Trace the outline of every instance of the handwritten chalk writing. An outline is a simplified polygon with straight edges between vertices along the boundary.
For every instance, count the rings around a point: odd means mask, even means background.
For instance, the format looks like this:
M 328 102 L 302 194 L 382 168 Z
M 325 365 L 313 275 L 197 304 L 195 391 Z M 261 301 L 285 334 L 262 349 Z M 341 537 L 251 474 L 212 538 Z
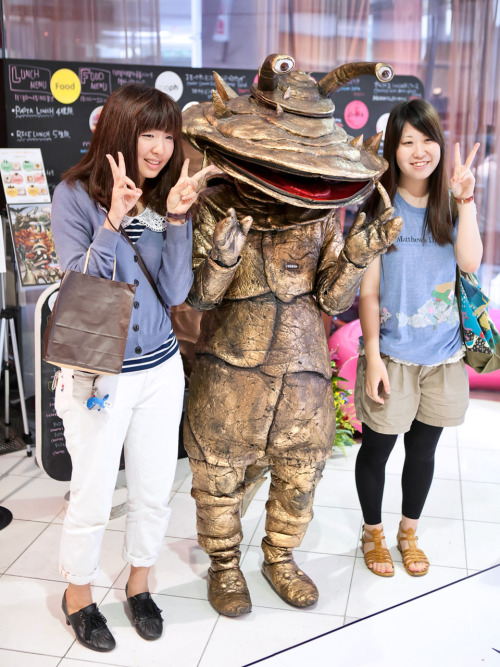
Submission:
M 82 86 L 82 93 L 102 93 L 107 96 L 111 93 L 111 76 L 109 71 L 98 68 L 84 67 L 79 69 L 79 75 Z
M 147 79 L 153 79 L 153 72 L 149 71 L 148 72 L 144 72 L 137 70 L 133 70 L 113 69 L 112 72 L 113 76 L 117 77 L 119 85 L 123 85 L 130 82 L 133 80 L 137 82 L 142 82 Z
M 221 75 L 227 83 L 231 85 L 248 86 L 248 82 L 247 75 L 225 74 Z
M 38 116 L 42 116 L 53 117 L 54 113 L 54 108 L 50 107 L 36 107 L 36 113 Z
M 29 86 L 31 90 L 46 90 L 48 89 L 47 82 L 45 81 L 30 81 L 30 82 Z
M 52 95 L 32 94 L 28 94 L 18 93 L 14 95 L 14 100 L 17 102 L 24 102 L 22 103 L 31 102 L 44 102 L 53 103 L 54 99 Z
M 210 91 L 215 85 L 212 73 L 185 73 L 185 79 L 186 85 L 189 90 L 190 95 L 198 95 L 207 98 L 210 96 Z M 239 94 L 244 94 L 250 92 L 250 87 L 251 79 L 249 74 L 234 74 L 223 72 L 221 75 L 226 83 Z
M 374 100 L 372 101 L 387 102 L 392 102 L 403 101 L 407 99 L 406 95 L 402 97 L 401 95 L 374 95 L 372 99 Z
M 105 74 L 104 70 L 94 71 L 91 69 L 80 69 L 80 77 L 82 85 L 90 81 L 91 83 L 99 81 L 102 82 L 105 78 Z
M 143 79 L 135 77 L 128 78 L 126 77 L 118 76 L 117 79 L 117 83 L 120 85 L 125 85 L 129 83 L 146 83 Z
M 56 111 L 56 115 L 59 116 L 63 115 L 64 116 L 73 116 L 74 112 L 72 107 L 61 107 L 63 108 L 58 108 Z
M 10 90 L 14 91 L 50 91 L 50 85 L 51 71 L 47 68 L 18 65 L 9 65 L 9 78 Z
M 201 82 L 203 81 L 212 85 L 214 84 L 214 79 L 212 74 L 206 74 L 200 73 L 194 74 L 188 73 L 185 75 L 185 79 L 189 86 L 189 82 Z
M 375 81 L 374 86 L 374 90 L 377 91 L 383 90 L 387 91 L 410 90 L 420 90 L 420 83 L 418 80 L 412 81 L 400 81 L 394 80 L 390 82 L 383 82 Z
M 53 138 L 60 139 L 69 139 L 71 136 L 69 131 L 67 130 L 58 130 L 54 129 L 53 131 L 52 129 L 52 134 Z
M 354 79 L 353 79 L 348 83 L 338 88 L 337 92 L 351 92 L 355 90 L 359 90 L 361 89 L 360 82 L 361 84 L 359 77 Z
M 19 107 L 17 104 L 13 110 L 16 115 L 30 115 L 34 114 L 34 110 L 33 108 L 25 107 Z
M 51 135 L 50 130 L 45 131 L 27 130 L 16 130 L 16 139 L 19 141 L 34 141 L 38 140 L 45 141 L 51 141 Z
M 108 96 L 108 93 L 96 93 L 92 94 L 80 95 L 80 102 L 98 102 L 99 104 L 103 104 L 103 103 Z
M 361 90 L 361 86 L 357 85 L 345 85 L 347 86 L 343 86 L 337 90 L 347 92 L 357 92 Z
M 16 118 L 27 118 L 50 117 L 54 117 L 54 109 L 49 107 L 28 107 L 16 105 L 12 110 L 12 112 Z
M 35 80 L 40 79 L 40 70 L 35 68 L 31 69 L 18 68 L 15 64 L 11 69 L 11 80 L 15 83 L 21 83 L 23 80 L 28 79 Z
M 390 102 L 392 103 L 407 100 L 411 95 L 420 95 L 420 83 L 418 80 L 412 81 L 402 81 L 392 80 L 394 81 L 384 83 L 376 81 L 374 87 L 373 101 L 382 102 Z

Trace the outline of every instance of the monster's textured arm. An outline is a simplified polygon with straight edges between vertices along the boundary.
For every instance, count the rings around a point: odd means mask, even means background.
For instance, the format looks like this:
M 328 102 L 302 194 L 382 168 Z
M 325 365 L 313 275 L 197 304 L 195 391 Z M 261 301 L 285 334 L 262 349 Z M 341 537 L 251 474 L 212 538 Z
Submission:
M 194 280 L 187 301 L 193 307 L 199 310 L 210 310 L 220 303 L 233 279 L 240 262 L 240 256 L 249 230 L 253 220 L 248 216 L 239 221 L 234 210 L 229 208 L 227 217 L 217 222 L 213 214 L 205 210 L 196 212 L 197 222 L 194 233 L 193 252 L 193 260 Z
M 393 218 L 394 210 L 390 205 L 390 199 L 381 184 L 375 183 L 383 199 L 385 208 L 381 214 L 371 222 L 367 222 L 365 213 L 358 213 L 345 241 L 344 246 L 335 263 L 331 263 L 328 267 L 320 271 L 318 278 L 316 291 L 319 305 L 328 314 L 337 314 L 345 311 L 352 305 L 362 277 L 370 263 L 377 257 L 386 252 L 388 247 L 395 241 L 400 232 L 402 225 L 402 219 L 398 217 Z

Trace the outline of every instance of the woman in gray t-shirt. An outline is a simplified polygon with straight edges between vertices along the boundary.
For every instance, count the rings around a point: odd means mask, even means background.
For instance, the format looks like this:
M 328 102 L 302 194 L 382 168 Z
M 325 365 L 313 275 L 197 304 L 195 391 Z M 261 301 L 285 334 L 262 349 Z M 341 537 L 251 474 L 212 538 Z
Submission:
M 478 270 L 482 255 L 482 245 L 478 228 L 473 195 L 475 180 L 470 168 L 479 145 L 475 145 L 463 165 L 459 145 L 455 144 L 455 166 L 450 182 L 446 176 L 444 135 L 439 118 L 433 106 L 420 98 L 399 104 L 391 113 L 385 133 L 384 155 L 390 166 L 380 181 L 388 193 L 396 214 L 403 218 L 403 228 L 393 247 L 370 265 L 361 283 L 359 303 L 362 337 L 355 392 L 356 413 L 362 424 L 362 443 L 356 462 L 356 484 L 365 522 L 361 539 L 366 565 L 378 576 L 394 576 L 394 566 L 384 538 L 381 515 L 386 462 L 399 434 L 403 432 L 406 456 L 402 476 L 402 515 L 397 538 L 406 571 L 413 576 L 425 576 L 429 567 L 429 560 L 417 546 L 416 529 L 433 477 L 435 450 L 443 427 L 462 424 L 468 403 L 468 380 L 464 365 L 455 292 L 456 265 L 466 272 Z M 376 189 L 364 209 L 372 213 L 381 206 L 381 196 Z

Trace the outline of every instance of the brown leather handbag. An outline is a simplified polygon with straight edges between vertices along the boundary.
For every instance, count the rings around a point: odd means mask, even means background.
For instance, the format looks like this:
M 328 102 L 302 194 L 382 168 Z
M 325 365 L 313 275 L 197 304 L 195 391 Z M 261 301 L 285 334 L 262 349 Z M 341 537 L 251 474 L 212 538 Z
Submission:
M 90 251 L 89 247 L 83 273 L 67 269 L 62 278 L 58 295 L 48 322 L 43 341 L 42 357 L 46 362 L 61 367 L 68 367 L 97 374 L 116 374 L 121 373 L 135 293 L 135 285 L 114 280 L 116 267 L 116 258 L 112 280 L 86 274 Z

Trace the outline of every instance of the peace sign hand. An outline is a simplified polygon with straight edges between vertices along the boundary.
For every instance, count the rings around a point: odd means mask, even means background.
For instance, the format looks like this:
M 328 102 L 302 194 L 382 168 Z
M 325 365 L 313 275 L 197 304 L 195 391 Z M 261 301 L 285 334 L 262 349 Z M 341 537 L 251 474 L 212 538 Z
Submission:
M 213 165 L 208 166 L 202 169 L 192 176 L 188 176 L 189 159 L 186 159 L 183 164 L 179 180 L 170 190 L 167 200 L 167 212 L 178 214 L 185 214 L 197 199 L 199 191 L 205 179 L 209 175 L 222 174 L 223 172 Z
M 455 145 L 455 160 L 453 176 L 450 180 L 450 187 L 455 198 L 458 199 L 467 199 L 473 195 L 475 183 L 475 178 L 470 168 L 474 159 L 480 144 L 476 143 L 466 159 L 465 163 L 462 166 L 460 150 L 460 145 L 457 141 Z
M 142 194 L 142 190 L 136 187 L 134 182 L 126 176 L 125 161 L 122 153 L 118 151 L 118 165 L 111 154 L 106 155 L 109 162 L 112 172 L 114 182 L 110 209 L 107 217 L 112 226 L 117 230 L 123 218 L 136 204 Z

